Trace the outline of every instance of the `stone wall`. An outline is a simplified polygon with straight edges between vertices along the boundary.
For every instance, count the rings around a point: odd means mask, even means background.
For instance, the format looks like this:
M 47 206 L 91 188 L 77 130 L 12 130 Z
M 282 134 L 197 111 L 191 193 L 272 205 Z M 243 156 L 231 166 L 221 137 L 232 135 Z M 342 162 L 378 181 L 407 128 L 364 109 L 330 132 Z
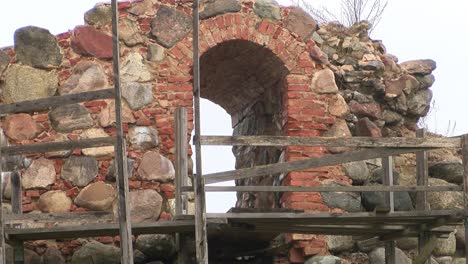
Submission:
M 334 24 L 318 26 L 312 18 L 299 8 L 279 6 L 267 0 L 218 0 L 202 2 L 200 31 L 201 95 L 223 107 L 231 116 L 235 135 L 338 136 L 413 136 L 418 119 L 428 112 L 435 62 L 428 60 L 399 63 L 395 56 L 386 53 L 382 43 L 368 38 L 368 24 L 362 23 L 349 28 Z M 174 170 L 172 163 L 174 152 L 174 112 L 177 106 L 187 107 L 189 115 L 188 126 L 192 130 L 193 99 L 191 81 L 192 50 L 191 1 L 144 0 L 119 3 L 121 72 L 124 103 L 123 120 L 128 146 L 129 169 L 132 215 L 133 222 L 168 220 L 173 216 Z M 86 25 L 56 36 L 41 28 L 29 27 L 18 29 L 15 34 L 15 46 L 0 51 L 1 103 L 8 103 L 107 88 L 112 86 L 110 5 L 97 5 L 85 14 Z M 115 183 L 112 148 L 101 148 L 50 153 L 11 158 L 6 163 L 6 171 L 21 170 L 23 183 L 23 209 L 25 213 L 101 210 L 108 211 L 115 210 Z M 14 114 L 2 118 L 2 127 L 9 145 L 99 137 L 115 135 L 113 101 L 99 100 L 31 113 Z M 239 185 L 283 185 L 298 186 L 379 184 L 378 161 L 370 161 L 322 168 L 239 181 Z M 291 193 L 281 195 L 250 193 L 238 194 L 237 207 L 262 208 L 288 208 L 314 212 L 319 211 L 336 212 L 369 210 L 369 199 L 356 194 Z M 87 256 L 103 252 L 115 258 L 95 259 L 95 263 L 115 263 L 117 236 L 89 240 L 31 242 L 29 256 L 46 260 L 50 256 L 59 258 L 60 262 L 84 263 Z M 349 149 L 312 147 L 262 148 L 235 147 L 233 151 L 237 159 L 235 168 L 241 168 L 343 152 Z M 276 263 L 302 263 L 315 254 L 352 252 L 355 245 L 346 238 L 290 234 L 284 240 L 292 244 L 288 253 L 277 258 Z M 137 264 L 152 260 L 167 262 L 175 255 L 173 238 L 165 235 L 138 236 L 135 243 Z M 160 251 L 153 249 L 155 244 L 165 245 Z M 7 187 L 5 195 L 9 199 Z

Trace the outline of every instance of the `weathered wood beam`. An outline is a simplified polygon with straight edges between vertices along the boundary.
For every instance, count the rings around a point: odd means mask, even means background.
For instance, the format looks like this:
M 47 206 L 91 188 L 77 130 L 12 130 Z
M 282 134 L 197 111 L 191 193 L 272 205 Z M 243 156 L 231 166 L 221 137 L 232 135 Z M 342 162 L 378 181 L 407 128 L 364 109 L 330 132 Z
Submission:
M 373 212 L 338 213 L 274 213 L 276 212 L 270 213 L 208 213 L 206 217 L 210 218 L 219 219 L 224 218 L 232 220 L 235 219 L 262 219 L 266 220 L 291 219 L 298 220 L 302 219 L 306 220 L 311 219 L 340 219 L 338 218 L 346 219 L 361 218 L 384 219 L 394 219 L 403 218 L 410 219 L 420 217 L 426 218 L 427 217 L 433 217 L 437 218 L 450 216 L 453 218 L 458 218 L 462 219 L 463 217 L 468 216 L 468 210 L 432 210 L 430 211 L 397 211 L 390 214 L 377 214 Z
M 5 155 L 18 155 L 36 153 L 40 153 L 56 151 L 78 149 L 92 148 L 96 147 L 109 146 L 114 146 L 116 139 L 115 137 L 102 137 L 100 138 L 96 138 L 73 141 L 53 142 L 40 143 L 28 145 L 21 145 L 2 147 L 2 153 Z
M 424 264 L 428 259 L 435 247 L 436 246 L 437 238 L 435 235 L 431 235 L 430 237 L 423 247 L 421 248 L 420 249 L 417 256 L 413 259 L 413 264 Z
M 8 104 L 0 104 L 0 115 L 23 112 L 30 112 L 43 110 L 49 108 L 63 105 L 95 100 L 108 99 L 113 98 L 114 94 L 114 88 L 80 93 L 59 96 L 55 96 L 41 99 L 31 100 Z
M 200 92 L 200 67 L 199 32 L 200 23 L 199 10 L 199 0 L 193 0 L 192 6 L 193 38 L 192 37 L 193 45 L 193 79 L 194 111 L 194 131 L 195 139 L 193 140 L 195 147 L 195 156 L 196 174 L 194 177 L 195 212 L 195 232 L 196 258 L 198 264 L 208 264 L 208 243 L 206 221 L 206 208 L 205 193 L 204 189 L 205 185 L 204 180 L 202 177 L 202 155 L 200 138 L 201 134 Z
M 428 156 L 426 151 L 416 152 L 416 168 L 417 186 L 428 186 Z M 416 193 L 416 210 L 428 210 L 427 193 L 425 191 Z M 429 241 L 431 234 L 426 231 L 422 231 L 418 236 L 418 248 L 419 252 L 422 252 L 424 248 Z M 418 129 L 416 132 L 416 136 L 419 138 L 424 138 L 427 132 L 423 129 Z M 431 262 L 427 259 L 424 264 L 428 264 Z
M 129 202 L 129 190 L 127 172 L 127 161 L 126 144 L 124 138 L 122 119 L 122 95 L 120 79 L 120 58 L 119 35 L 118 25 L 119 23 L 119 13 L 117 0 L 111 0 L 112 16 L 112 37 L 113 59 L 113 72 L 115 93 L 114 94 L 115 105 L 116 127 L 115 161 L 117 189 L 118 214 L 119 224 L 120 246 L 120 251 L 121 263 L 129 264 L 133 264 L 132 228 L 131 222 Z
M 461 144 L 459 137 L 451 138 L 433 138 L 429 139 L 423 138 L 415 138 L 393 137 L 386 138 L 364 137 L 336 138 L 338 137 L 299 137 L 277 136 L 201 136 L 200 140 L 202 145 L 229 145 L 240 146 L 244 145 L 253 146 L 314 146 L 337 147 L 366 147 L 371 148 L 375 147 L 379 148 L 383 147 L 394 148 L 459 148 Z
M 29 222 L 36 223 L 58 222 L 63 223 L 76 221 L 93 222 L 95 223 L 112 221 L 114 219 L 114 215 L 112 213 L 100 211 L 88 211 L 86 212 L 80 212 L 58 213 L 52 213 L 30 214 L 20 214 L 22 215 L 14 214 L 6 214 L 4 218 L 5 224 L 9 225 L 19 223 L 23 223 L 28 224 Z
M 18 215 L 22 215 L 22 193 L 21 178 L 19 173 L 16 171 L 11 174 L 10 180 L 11 182 L 11 197 L 12 213 Z M 10 243 L 13 248 L 13 255 L 14 263 L 20 264 L 24 264 L 24 252 L 23 241 L 14 240 Z M 21 228 L 21 224 L 14 224 L 13 226 L 16 228 Z
M 177 107 L 175 115 L 175 186 L 176 190 L 175 195 L 175 212 L 176 216 L 183 215 L 187 205 L 186 195 L 181 190 L 182 186 L 186 184 L 188 176 L 187 163 L 187 151 L 188 147 L 187 138 L 187 114 L 186 109 L 182 107 Z M 176 234 L 177 258 L 177 264 L 183 264 L 191 262 L 188 255 L 189 250 L 186 235 L 179 233 Z
M 248 178 L 283 173 L 308 169 L 316 167 L 329 166 L 348 162 L 379 158 L 383 156 L 388 156 L 414 152 L 422 149 L 420 148 L 402 148 L 398 149 L 384 148 L 378 149 L 370 149 L 348 152 L 347 153 L 330 155 L 322 157 L 303 160 L 280 163 L 258 166 L 251 168 L 242 169 L 223 172 L 208 174 L 204 176 L 205 182 L 207 184 Z
M 187 183 L 188 174 L 187 165 L 187 151 L 188 147 L 187 138 L 187 113 L 185 108 L 180 107 L 176 109 L 175 120 L 175 174 L 175 186 L 176 190 L 175 197 L 176 215 L 180 215 L 183 214 L 183 210 L 186 202 L 183 198 L 184 194 L 182 191 L 182 187 Z
M 426 191 L 430 192 L 451 191 L 463 191 L 463 187 L 459 186 L 313 186 L 309 187 L 299 186 L 205 186 L 205 192 L 417 192 Z M 189 186 L 185 186 L 182 191 L 190 192 L 194 189 Z

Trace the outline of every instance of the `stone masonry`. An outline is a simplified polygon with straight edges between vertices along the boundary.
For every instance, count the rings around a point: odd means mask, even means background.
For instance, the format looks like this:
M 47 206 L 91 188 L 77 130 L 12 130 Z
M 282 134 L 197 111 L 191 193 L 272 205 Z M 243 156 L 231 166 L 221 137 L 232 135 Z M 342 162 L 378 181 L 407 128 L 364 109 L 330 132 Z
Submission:
M 428 114 L 435 61 L 424 60 L 399 63 L 396 57 L 387 53 L 382 42 L 369 39 L 369 25 L 363 22 L 348 29 L 338 24 L 318 25 L 310 15 L 296 7 L 281 7 L 269 0 L 202 0 L 200 30 L 201 95 L 224 108 L 231 116 L 234 135 L 276 135 L 314 137 L 389 136 L 413 136 L 419 118 Z M 193 128 L 191 0 L 140 0 L 119 3 L 121 73 L 124 102 L 123 109 L 124 128 L 127 138 L 131 213 L 134 222 L 172 219 L 174 208 L 174 111 L 179 106 L 187 107 L 189 134 Z M 15 46 L 0 49 L 0 74 L 1 104 L 108 88 L 113 85 L 110 4 L 99 4 L 84 14 L 86 24 L 54 37 L 48 30 L 32 26 L 18 29 L 15 34 Z M 101 147 L 92 149 L 49 153 L 7 159 L 4 167 L 10 170 L 21 170 L 23 181 L 23 212 L 28 213 L 100 210 L 111 211 L 116 209 L 116 192 L 112 148 Z M 114 101 L 98 100 L 38 112 L 15 114 L 2 118 L 2 129 L 8 144 L 15 145 L 80 139 L 115 135 Z M 335 212 L 373 210 L 379 198 L 351 194 L 289 193 L 280 195 L 259 193 L 238 194 L 237 208 L 286 208 L 315 212 Z M 370 161 L 314 169 L 239 181 L 237 185 L 281 185 L 296 186 L 381 184 L 378 161 Z M 91 256 L 93 263 L 118 263 L 118 237 L 102 237 L 96 239 L 72 241 L 41 241 L 29 243 L 28 259 L 54 263 L 86 263 Z M 332 253 L 336 255 L 354 250 L 353 240 L 346 237 L 288 234 L 283 237 L 291 246 L 287 253 L 276 257 L 275 263 L 317 263 L 310 257 Z M 285 161 L 291 161 L 349 151 L 342 148 L 304 147 L 270 148 L 235 147 L 236 169 Z M 169 262 L 175 254 L 174 238 L 167 235 L 150 235 L 136 237 L 135 263 Z M 403 205 L 412 205 L 411 197 L 406 193 L 400 198 Z M 440 171 L 448 167 L 435 167 L 434 178 L 442 178 Z M 341 260 L 353 262 L 359 255 L 349 255 Z M 368 257 L 380 257 L 377 248 Z M 441 252 L 440 256 L 454 255 L 450 250 Z M 397 169 L 402 170 L 407 167 L 402 162 Z

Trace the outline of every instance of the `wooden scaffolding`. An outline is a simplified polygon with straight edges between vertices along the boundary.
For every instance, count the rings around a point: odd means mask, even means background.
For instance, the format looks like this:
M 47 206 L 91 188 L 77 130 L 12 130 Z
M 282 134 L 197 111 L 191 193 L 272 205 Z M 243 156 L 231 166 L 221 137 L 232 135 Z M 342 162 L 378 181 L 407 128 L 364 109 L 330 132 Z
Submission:
M 176 217 L 171 221 L 132 224 L 129 213 L 125 142 L 122 128 L 121 97 L 119 71 L 118 15 L 117 0 L 112 0 L 113 20 L 114 88 L 110 89 L 0 105 L 0 115 L 41 110 L 56 106 L 94 100 L 115 98 L 117 137 L 89 139 L 78 141 L 45 143 L 23 146 L 1 146 L 0 156 L 15 155 L 106 146 L 114 146 L 116 157 L 119 214 L 118 223 L 112 223 L 113 216 L 105 212 L 98 212 L 31 214 L 21 214 L 21 178 L 16 172 L 11 176 L 13 214 L 5 214 L 0 209 L 0 261 L 5 264 L 5 243 L 10 244 L 14 249 L 14 263 L 24 263 L 23 240 L 56 239 L 121 235 L 121 263 L 133 264 L 132 234 L 168 233 L 177 235 L 179 244 L 183 245 L 187 235 L 195 233 L 196 263 L 208 263 L 208 240 L 221 238 L 226 243 L 246 235 L 267 241 L 282 233 L 295 233 L 349 235 L 362 237 L 361 244 L 383 242 L 386 250 L 386 263 L 395 263 L 395 239 L 402 237 L 419 237 L 419 254 L 412 263 L 426 263 L 438 237 L 445 237 L 454 230 L 454 226 L 465 221 L 465 236 L 468 232 L 468 136 L 449 138 L 437 138 L 425 139 L 423 131 L 418 131 L 418 138 L 322 138 L 263 136 L 200 136 L 200 82 L 198 36 L 199 27 L 198 0 L 193 0 L 194 64 L 193 75 L 195 127 L 194 143 L 196 158 L 196 171 L 192 186 L 188 185 L 187 164 L 187 115 L 185 109 L 179 108 L 176 113 L 176 161 Z M 225 191 L 246 192 L 385 192 L 386 206 L 373 212 L 345 213 L 308 213 L 297 211 L 278 211 L 235 210 L 222 214 L 206 214 L 205 192 L 215 192 Z M 385 173 L 384 186 L 346 186 L 332 187 L 328 186 L 306 187 L 280 186 L 204 186 L 207 184 L 289 172 L 381 157 Z M 252 168 L 202 175 L 201 145 L 292 146 L 352 147 L 360 150 L 304 160 L 259 166 Z M 427 151 L 438 148 L 462 148 L 464 171 L 464 186 L 428 186 Z M 393 186 L 392 156 L 415 152 L 417 156 L 417 186 Z M 464 209 L 450 210 L 428 210 L 426 198 L 426 192 L 441 192 L 452 191 L 464 193 Z M 394 212 L 393 196 L 394 192 L 417 192 L 416 211 Z M 225 256 L 230 258 L 274 251 L 273 247 L 253 248 L 240 247 Z M 195 192 L 195 216 L 186 215 L 187 192 Z M 46 228 L 32 228 L 25 223 L 45 223 L 58 222 L 64 223 Z M 180 245 L 178 263 L 190 263 L 184 252 L 184 247 Z

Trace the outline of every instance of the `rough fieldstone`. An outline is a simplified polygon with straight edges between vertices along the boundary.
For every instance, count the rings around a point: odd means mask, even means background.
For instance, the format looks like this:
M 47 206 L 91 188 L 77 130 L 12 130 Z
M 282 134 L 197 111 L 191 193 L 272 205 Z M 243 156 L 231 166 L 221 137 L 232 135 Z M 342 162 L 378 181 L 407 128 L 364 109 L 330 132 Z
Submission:
M 29 168 L 22 174 L 22 184 L 23 188 L 27 189 L 38 188 L 44 188 L 54 183 L 56 179 L 56 175 L 54 163 L 52 160 L 47 159 L 43 158 L 38 159 L 33 161 Z
M 399 114 L 390 110 L 384 110 L 383 115 L 383 119 L 385 122 L 385 123 L 390 125 L 393 124 L 397 124 L 403 121 L 403 117 Z
M 90 114 L 85 107 L 78 104 L 72 104 L 60 106 L 52 110 L 49 114 L 49 119 L 51 122 L 52 126 L 56 131 L 63 132 L 71 132 L 74 130 L 91 128 L 94 123 L 92 118 Z
M 166 48 L 170 48 L 178 42 L 187 36 L 187 34 L 191 31 L 192 27 L 192 17 L 179 10 L 165 6 L 161 6 L 158 11 L 155 18 L 151 21 L 151 33 L 159 44 Z M 216 3 L 220 2 L 224 1 L 216 1 Z M 200 17 L 204 13 L 200 13 Z
M 339 208 L 344 210 L 348 212 L 361 212 L 361 198 L 359 193 L 346 192 L 322 192 L 321 195 L 325 204 L 330 208 Z M 326 186 L 341 186 L 340 184 L 334 183 L 330 183 Z
M 149 149 L 157 147 L 159 143 L 158 134 L 157 130 L 153 127 L 149 127 L 137 126 L 138 127 L 133 127 L 129 129 L 128 134 L 127 136 L 129 141 L 133 148 L 138 149 Z
M 165 49 L 161 46 L 157 44 L 148 44 L 147 55 L 147 60 L 149 61 L 158 62 L 163 60 L 166 56 Z
M 147 189 L 143 190 L 130 191 L 130 197 L 129 201 L 130 205 L 132 223 L 139 223 L 147 221 L 156 221 L 159 217 L 161 211 L 163 199 L 160 194 L 156 191 L 152 189 Z M 114 202 L 114 215 L 117 216 L 117 203 Z
M 135 243 L 135 248 L 139 250 L 145 254 L 149 259 L 156 260 L 154 259 L 161 260 L 169 260 L 176 252 L 176 247 L 174 238 L 172 235 L 162 234 L 150 234 L 146 235 L 139 235 Z
M 342 261 L 339 257 L 328 255 L 330 256 L 322 256 L 316 255 L 304 262 L 304 264 L 341 264 L 342 262 Z
M 420 84 L 420 88 L 422 89 L 426 89 L 430 87 L 434 84 L 435 80 L 435 76 L 431 74 L 430 75 L 420 76 L 416 76 Z
M 0 77 L 2 77 L 3 73 L 6 69 L 10 63 L 11 59 L 8 54 L 0 50 Z
M 112 100 L 108 102 L 107 106 L 103 108 L 103 109 L 99 115 L 99 122 L 100 126 L 104 127 L 108 127 L 114 125 L 116 121 L 115 108 L 115 102 L 116 101 Z M 131 109 L 126 101 L 122 101 L 122 122 L 125 123 L 134 123 L 137 121 L 136 120 Z
M 331 115 L 338 117 L 342 117 L 348 113 L 349 113 L 349 108 L 345 100 L 341 95 L 337 94 L 332 97 L 328 103 L 328 110 Z
M 41 28 L 32 26 L 28 26 L 16 30 L 14 34 L 15 51 L 16 57 L 22 64 L 30 65 L 30 66 L 38 68 L 51 68 L 60 66 L 62 59 L 62 55 L 56 39 L 48 30 Z
M 58 191 L 49 191 L 45 193 L 42 194 L 39 199 L 38 205 L 39 209 L 43 212 L 51 213 L 55 213 L 68 212 L 70 209 L 72 205 L 72 201 L 66 194 L 66 192 L 56 190 Z
M 254 5 L 254 11 L 259 17 L 274 20 L 281 20 L 281 10 L 277 3 L 276 3 L 271 0 L 257 0 Z
M 404 62 L 400 64 L 400 67 L 408 72 L 408 73 L 413 74 L 427 75 L 432 73 L 436 68 L 437 66 L 435 61 L 429 59 L 427 60 L 416 60 Z
M 452 256 L 455 254 L 456 248 L 456 240 L 454 232 L 450 233 L 450 234 L 448 238 L 438 238 L 436 242 L 436 245 L 432 253 L 435 256 Z
M 284 21 L 285 27 L 290 31 L 297 34 L 302 40 L 307 41 L 311 36 L 313 32 L 315 32 L 317 25 L 316 21 L 306 12 L 301 8 L 297 7 L 293 7 L 290 11 L 288 17 Z
M 93 8 L 88 11 L 84 14 L 84 19 L 87 25 L 92 25 L 98 28 L 102 27 L 106 25 L 110 25 L 112 21 L 112 10 L 111 5 L 107 4 L 98 4 Z
M 7 116 L 3 124 L 4 128 L 4 132 L 6 136 L 16 141 L 30 140 L 36 137 L 41 131 L 40 127 L 38 125 L 32 118 L 29 114 L 16 114 Z
M 122 95 L 127 101 L 130 107 L 134 110 L 138 110 L 144 106 L 150 104 L 153 100 L 152 86 L 133 82 L 125 83 L 122 87 Z
M 175 171 L 172 162 L 168 159 L 157 152 L 153 151 L 149 151 L 144 154 L 141 161 L 138 171 L 139 178 L 142 180 L 152 180 L 164 182 L 174 180 L 175 176 Z
M 82 187 L 86 186 L 90 182 L 97 176 L 98 172 L 98 163 L 96 159 L 92 157 L 84 156 L 72 156 L 66 160 L 62 168 L 61 177 L 77 186 Z
M 432 164 L 430 165 L 428 170 L 429 172 L 429 176 L 432 177 L 442 179 L 448 182 L 453 183 L 459 184 L 463 183 L 464 169 L 463 165 L 461 162 L 457 162 L 453 161 L 454 162 L 447 162 Z
M 112 146 L 103 146 L 105 147 L 87 148 L 82 150 L 83 154 L 89 156 L 97 156 L 95 157 L 104 156 L 112 156 L 114 153 L 114 147 Z M 109 136 L 103 129 L 97 128 L 92 128 L 83 132 L 80 136 L 81 140 L 87 139 L 98 138 L 109 137 Z
M 138 27 L 137 23 L 128 19 L 124 19 L 119 21 L 119 39 L 123 41 L 128 47 L 132 47 L 139 44 L 143 44 L 145 41 Z
M 354 245 L 354 241 L 352 237 L 353 236 L 351 236 L 327 235 L 329 236 L 326 236 L 326 240 L 328 247 L 329 250 L 334 253 L 340 253 L 346 251 L 350 251 L 353 249 Z
M 45 153 L 45 157 L 48 158 L 62 158 L 70 156 L 72 152 L 72 150 L 58 150 L 60 151 L 47 152 Z M 68 137 L 66 135 L 62 134 L 59 133 L 52 136 L 51 135 L 50 141 L 53 142 L 60 142 L 69 141 Z
M 373 119 L 378 119 L 382 118 L 382 113 L 380 105 L 374 102 L 372 103 L 366 103 L 362 104 L 354 100 L 351 100 L 349 104 L 350 111 L 355 114 L 359 116 L 372 118 Z
M 327 65 L 331 62 L 329 62 L 328 55 L 324 52 L 317 46 L 314 46 L 310 48 L 309 53 L 310 57 L 316 62 L 322 64 Z
M 33 100 L 53 96 L 56 92 L 58 85 L 58 77 L 56 71 L 47 71 L 17 64 L 14 64 L 9 66 L 5 73 L 5 81 L 1 88 L 3 95 L 4 103 L 11 103 L 29 100 Z
M 116 246 L 105 245 L 96 241 L 93 241 L 86 244 L 76 251 L 74 253 L 72 257 L 71 263 L 74 264 L 120 264 L 120 252 L 119 248 L 115 247 Z
M 34 251 L 29 249 L 25 249 L 24 252 L 24 263 L 27 264 L 43 264 L 43 262 L 41 256 L 39 255 Z
M 347 124 L 345 120 L 339 119 L 337 119 L 335 123 L 331 126 L 329 130 L 325 132 L 324 136 L 327 137 L 351 137 L 352 135 Z M 332 153 L 341 153 L 349 150 L 351 148 L 343 147 L 329 147 L 329 151 Z
M 240 11 L 241 10 L 241 6 L 238 0 L 219 0 L 211 1 L 213 0 L 209 0 L 204 3 L 202 12 L 200 14 L 200 19 L 205 19 L 228 13 L 235 13 Z
M 116 174 L 117 172 L 115 170 L 115 160 L 112 160 L 107 173 L 106 176 L 106 180 L 111 181 L 116 181 Z M 133 170 L 134 168 L 135 160 L 130 158 L 127 158 L 127 177 L 130 178 L 132 177 Z
M 102 67 L 98 64 L 94 62 L 88 61 L 80 61 L 73 69 L 72 75 L 66 80 L 64 84 L 59 87 L 59 93 L 62 94 L 78 93 L 92 91 L 101 90 L 109 87 L 107 76 L 104 71 Z
M 116 196 L 116 192 L 114 187 L 110 184 L 106 184 L 103 182 L 97 182 L 91 184 L 87 186 L 79 192 L 78 196 L 76 197 L 74 201 L 78 206 L 86 208 L 91 210 L 104 211 L 111 209 Z
M 465 258 L 457 257 L 455 258 L 453 258 L 453 260 L 451 264 L 466 264 L 466 260 Z
M 140 250 L 134 249 L 134 257 L 133 261 L 134 259 L 134 264 L 147 264 L 147 258 Z
M 385 249 L 382 247 L 374 249 L 374 250 L 368 254 L 369 258 L 371 264 L 385 264 Z M 395 248 L 396 258 L 396 262 L 394 263 L 403 264 L 411 264 L 412 262 L 410 258 L 408 258 L 402 250 L 398 248 Z
M 370 118 L 364 117 L 366 118 L 362 118 L 356 123 L 356 127 L 355 132 L 356 136 L 369 137 L 382 137 L 382 133 L 380 128 L 373 122 L 368 119 Z
M 329 69 L 327 68 L 314 73 L 313 75 L 312 82 L 312 89 L 313 91 L 321 94 L 332 93 L 336 93 L 338 92 L 338 88 L 335 81 L 335 77 L 333 72 Z
M 138 53 L 133 52 L 127 55 L 124 59 L 122 65 L 121 71 L 122 77 L 122 81 L 127 83 L 132 82 L 145 82 L 150 81 L 152 77 L 150 72 L 146 66 L 143 61 L 143 57 Z
M 71 41 L 71 45 L 74 51 L 79 54 L 87 56 L 91 56 L 95 57 L 99 59 L 108 59 L 112 58 L 112 37 L 103 32 L 98 30 L 91 26 L 79 26 L 74 29 L 72 34 Z
M 450 256 L 441 256 L 443 257 L 439 257 L 435 258 L 435 259 L 437 263 L 438 264 L 453 264 L 453 258 Z
M 43 264 L 65 264 L 66 262 L 64 257 L 60 251 L 55 247 L 48 247 L 46 251 L 43 255 Z
M 154 3 L 153 0 L 142 0 L 144 1 L 134 2 L 132 7 L 127 10 L 130 14 L 132 14 L 136 16 L 146 15 L 151 17 L 155 15 L 155 8 L 153 7 Z
M 383 182 L 383 178 L 385 177 L 385 173 L 383 169 L 381 168 L 377 168 L 379 169 L 374 170 L 369 179 L 368 180 L 369 183 L 378 183 L 382 184 Z M 395 170 L 393 170 L 393 184 L 395 185 L 399 185 L 399 172 Z
M 418 246 L 418 238 L 408 237 L 404 237 L 406 238 L 401 238 L 395 241 L 398 248 L 405 250 L 409 250 L 416 249 Z
M 363 207 L 368 211 L 374 211 L 378 207 L 385 207 L 385 198 L 383 192 L 361 192 L 362 203 Z M 395 211 L 410 211 L 414 209 L 411 198 L 408 192 L 394 192 L 394 201 Z M 365 184 L 368 186 L 382 186 L 382 184 L 373 183 L 371 184 Z
M 415 115 L 420 116 L 424 116 L 428 113 L 433 94 L 431 90 L 423 90 L 418 92 L 412 96 L 409 97 L 407 102 L 408 106 L 408 112 Z
M 463 209 L 463 197 L 462 193 L 458 192 L 427 192 L 427 201 L 430 205 L 430 209 L 434 210 L 451 209 Z M 456 184 L 452 184 L 440 179 L 433 178 L 429 178 L 429 186 L 457 186 Z
M 359 184 L 357 185 L 363 184 L 367 181 L 370 175 L 369 169 L 364 161 L 357 161 L 355 162 L 343 163 L 342 166 L 344 170 L 346 176 L 353 180 L 353 184 Z

